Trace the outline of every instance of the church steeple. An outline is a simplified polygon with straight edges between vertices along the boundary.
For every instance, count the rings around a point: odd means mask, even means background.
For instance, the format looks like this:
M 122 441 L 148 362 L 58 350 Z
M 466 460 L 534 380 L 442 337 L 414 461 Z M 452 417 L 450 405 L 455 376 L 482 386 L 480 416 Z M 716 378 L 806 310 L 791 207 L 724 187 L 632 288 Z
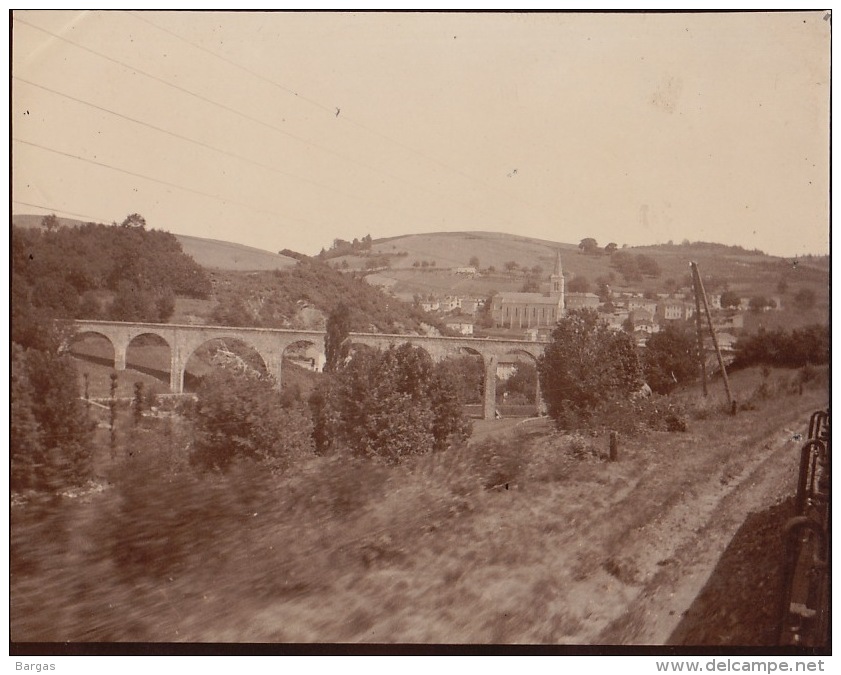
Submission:
M 551 291 L 551 295 L 560 295 L 562 298 L 564 294 L 564 280 L 562 267 L 560 250 L 558 250 L 556 254 L 555 266 L 552 275 L 550 275 Z

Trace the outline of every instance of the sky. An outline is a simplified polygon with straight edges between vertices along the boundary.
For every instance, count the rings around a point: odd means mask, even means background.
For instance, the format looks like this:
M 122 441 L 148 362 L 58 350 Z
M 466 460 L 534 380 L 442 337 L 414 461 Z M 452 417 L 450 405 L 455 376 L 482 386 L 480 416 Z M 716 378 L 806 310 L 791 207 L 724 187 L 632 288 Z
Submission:
M 699 240 L 734 244 L 782 256 L 829 253 L 829 165 L 830 23 L 823 12 L 685 13 L 270 13 L 87 11 L 14 11 L 12 27 L 12 211 L 118 223 L 131 213 L 142 213 L 149 227 L 276 250 L 287 248 L 312 255 L 335 240 L 444 231 L 494 231 L 574 244 L 587 237 L 627 246 Z

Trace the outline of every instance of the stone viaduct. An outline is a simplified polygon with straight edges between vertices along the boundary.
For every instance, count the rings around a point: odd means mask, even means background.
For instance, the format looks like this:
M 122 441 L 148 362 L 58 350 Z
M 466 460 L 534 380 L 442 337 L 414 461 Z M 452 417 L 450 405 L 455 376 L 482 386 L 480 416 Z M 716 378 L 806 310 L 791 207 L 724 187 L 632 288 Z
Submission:
M 164 324 L 77 320 L 75 324 L 77 335 L 96 334 L 109 340 L 114 350 L 114 366 L 116 370 L 125 370 L 127 350 L 132 341 L 143 334 L 157 336 L 168 344 L 170 352 L 170 388 L 173 393 L 182 393 L 186 366 L 191 355 L 203 344 L 214 339 L 235 339 L 253 348 L 261 357 L 269 374 L 280 384 L 283 357 L 287 348 L 293 345 L 311 345 L 323 353 L 325 336 L 323 331 L 194 325 Z M 449 356 L 476 355 L 482 358 L 485 372 L 483 415 L 485 419 L 494 418 L 495 410 L 497 364 L 512 361 L 518 355 L 526 355 L 535 360 L 543 351 L 544 344 L 530 341 L 487 338 L 437 337 L 385 334 L 351 333 L 348 339 L 353 344 L 362 344 L 380 348 L 407 342 L 425 349 L 433 359 L 440 360 Z M 536 402 L 540 405 L 539 383 Z

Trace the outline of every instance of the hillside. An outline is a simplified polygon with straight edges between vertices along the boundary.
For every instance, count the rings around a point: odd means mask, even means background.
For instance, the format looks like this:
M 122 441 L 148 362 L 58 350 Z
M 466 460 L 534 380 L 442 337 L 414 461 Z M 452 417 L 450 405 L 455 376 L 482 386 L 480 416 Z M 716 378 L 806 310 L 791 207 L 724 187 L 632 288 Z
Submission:
M 175 235 L 181 244 L 183 250 L 202 266 L 213 269 L 243 271 L 269 271 L 277 269 L 284 269 L 294 266 L 297 261 L 292 258 L 256 248 L 234 243 L 183 235 Z
M 801 288 L 809 288 L 816 293 L 816 307 L 825 314 L 828 308 L 829 290 L 827 258 L 786 259 L 717 244 L 700 243 L 621 248 L 613 256 L 606 254 L 588 255 L 581 252 L 577 244 L 553 242 L 515 235 L 483 232 L 411 234 L 372 242 L 370 256 L 388 257 L 389 268 L 374 270 L 368 277 L 370 283 L 386 288 L 399 297 L 410 298 L 415 294 L 468 293 L 480 295 L 494 291 L 519 290 L 526 277 L 525 270 L 541 267 L 540 277 L 545 279 L 552 269 L 556 251 L 561 250 L 564 272 L 568 282 L 575 277 L 585 277 L 594 289 L 600 276 L 608 280 L 613 291 L 666 292 L 671 289 L 691 286 L 689 262 L 697 262 L 709 293 L 726 287 L 741 295 L 779 296 L 778 284 L 784 279 L 789 298 Z M 651 257 L 660 269 L 659 276 L 627 281 L 616 267 L 616 254 Z M 332 265 L 350 269 L 365 269 L 368 258 L 361 256 L 342 256 L 329 260 Z M 478 258 L 481 274 L 473 278 L 455 273 L 455 268 L 469 266 L 473 257 Z M 506 262 L 517 262 L 517 269 L 506 272 Z
M 292 266 L 297 262 L 292 258 L 256 248 L 235 243 L 186 235 L 174 234 L 185 254 L 189 255 L 201 266 L 212 269 L 246 271 L 258 271 L 284 269 Z M 29 214 L 17 214 L 12 216 L 12 225 L 27 228 L 40 228 L 42 216 Z M 59 226 L 76 227 L 84 224 L 83 221 L 66 218 L 58 218 Z
M 478 232 L 418 233 L 369 241 L 370 250 L 351 255 L 332 255 L 324 262 L 341 271 L 363 271 L 368 282 L 405 301 L 411 301 L 416 296 L 442 296 L 450 294 L 484 296 L 501 291 L 520 290 L 528 276 L 544 281 L 553 267 L 556 251 L 560 248 L 567 282 L 583 277 L 594 292 L 599 280 L 606 280 L 614 293 L 633 291 L 661 293 L 690 286 L 689 261 L 697 261 L 709 293 L 728 289 L 742 296 L 762 295 L 780 297 L 784 308 L 792 307 L 794 295 L 800 290 L 808 289 L 815 293 L 816 305 L 802 317 L 806 322 L 827 321 L 829 301 L 828 257 L 786 259 L 722 245 L 701 243 L 621 248 L 612 256 L 602 252 L 597 255 L 584 254 L 576 243 L 561 243 L 511 234 Z M 205 268 L 225 273 L 248 273 L 295 269 L 295 258 L 234 243 L 183 235 L 175 235 L 184 252 Z M 635 280 L 626 279 L 616 266 L 619 256 L 640 256 L 651 258 L 660 269 L 659 275 Z M 214 303 L 198 308 L 183 309 L 181 298 L 176 314 L 197 319 L 210 313 Z M 13 224 L 23 227 L 40 227 L 41 215 L 13 215 Z M 786 313 L 776 313 L 774 317 L 752 317 L 750 324 L 769 325 L 789 320 Z M 480 274 L 473 276 L 455 273 L 456 268 L 469 266 L 477 258 Z M 59 217 L 60 225 L 79 226 L 82 222 Z M 516 269 L 507 270 L 506 264 L 516 263 Z

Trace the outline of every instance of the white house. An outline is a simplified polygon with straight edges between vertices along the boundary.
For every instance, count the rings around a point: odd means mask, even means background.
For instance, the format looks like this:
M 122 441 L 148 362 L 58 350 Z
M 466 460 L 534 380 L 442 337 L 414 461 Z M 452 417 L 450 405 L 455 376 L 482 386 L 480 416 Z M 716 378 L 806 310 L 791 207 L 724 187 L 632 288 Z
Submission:
M 451 320 L 448 320 L 445 325 L 449 329 L 464 335 L 473 335 L 474 330 L 474 326 L 472 322 L 466 319 L 455 319 Z

